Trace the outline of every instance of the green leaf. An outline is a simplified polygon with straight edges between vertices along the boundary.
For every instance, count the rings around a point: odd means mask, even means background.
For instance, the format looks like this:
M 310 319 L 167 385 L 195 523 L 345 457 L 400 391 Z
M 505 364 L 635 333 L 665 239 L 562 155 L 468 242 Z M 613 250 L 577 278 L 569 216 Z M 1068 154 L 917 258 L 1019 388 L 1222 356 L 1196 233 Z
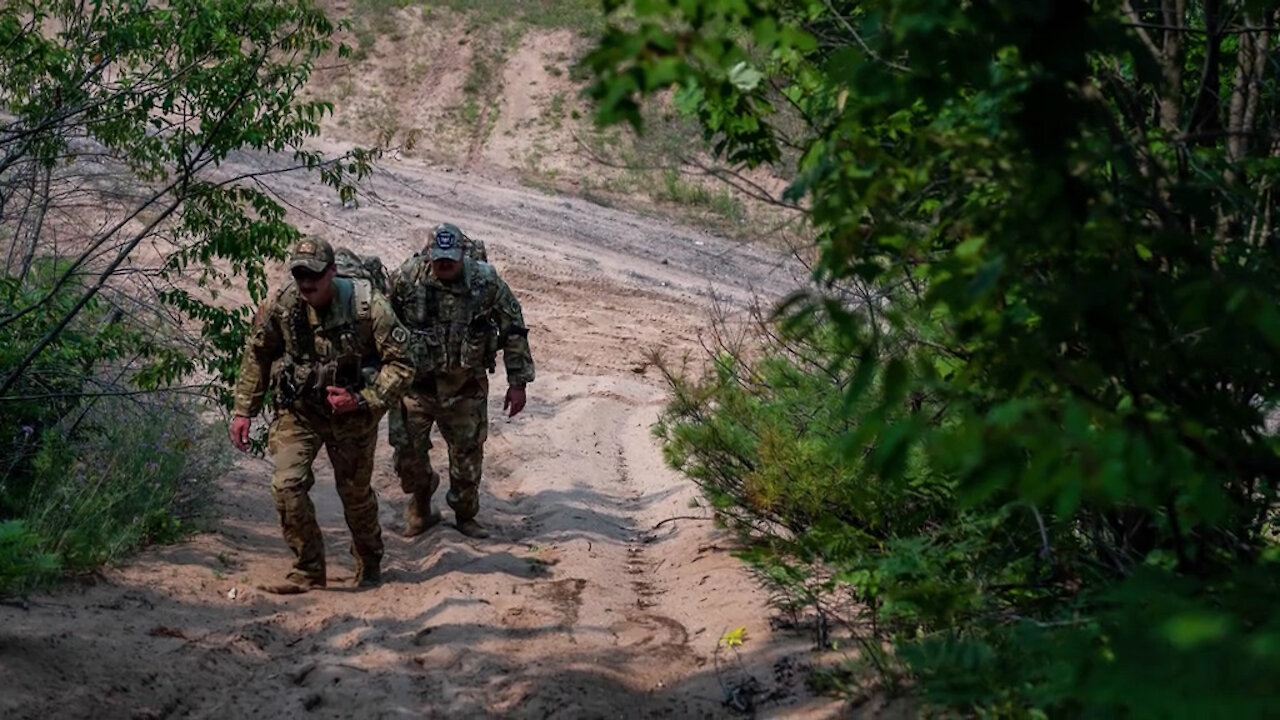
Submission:
M 741 646 L 745 643 L 747 629 L 744 625 L 727 631 L 721 636 L 719 642 L 720 646 L 729 648 Z
M 1231 622 L 1229 617 L 1219 614 L 1201 612 L 1179 614 L 1166 622 L 1163 628 L 1164 634 L 1173 645 L 1180 649 L 1189 649 L 1224 638 L 1230 628 Z
M 740 61 L 733 66 L 729 71 L 729 80 L 734 86 L 743 91 L 749 92 L 754 90 L 760 83 L 763 79 L 763 74 L 752 68 L 744 62 Z

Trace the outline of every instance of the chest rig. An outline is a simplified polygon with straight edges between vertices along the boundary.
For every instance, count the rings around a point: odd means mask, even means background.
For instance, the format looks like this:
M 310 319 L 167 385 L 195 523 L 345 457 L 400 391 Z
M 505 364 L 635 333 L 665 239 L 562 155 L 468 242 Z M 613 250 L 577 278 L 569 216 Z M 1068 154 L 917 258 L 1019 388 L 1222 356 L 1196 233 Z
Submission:
M 281 404 L 287 407 L 298 403 L 326 407 L 322 401 L 328 386 L 334 385 L 358 392 L 377 371 L 377 355 L 372 333 L 371 288 L 368 282 L 357 280 L 338 280 L 341 285 L 333 303 L 323 317 L 300 297 L 295 290 L 286 293 L 281 303 L 283 334 L 285 353 L 277 377 Z
M 410 281 L 404 288 L 398 302 L 412 336 L 410 348 L 420 378 L 425 374 L 483 370 L 494 371 L 497 348 L 498 325 L 492 306 L 493 284 L 483 269 L 470 258 L 464 258 L 462 281 L 453 286 L 446 286 L 430 274 L 430 262 L 419 255 L 407 276 Z

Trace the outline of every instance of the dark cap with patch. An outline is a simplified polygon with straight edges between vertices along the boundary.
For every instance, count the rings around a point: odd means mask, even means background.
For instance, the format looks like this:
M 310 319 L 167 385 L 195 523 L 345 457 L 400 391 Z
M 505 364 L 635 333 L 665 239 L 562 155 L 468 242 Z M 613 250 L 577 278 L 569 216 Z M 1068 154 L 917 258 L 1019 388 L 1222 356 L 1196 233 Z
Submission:
M 289 259 L 289 268 L 291 272 L 301 269 L 314 273 L 323 273 L 335 260 L 334 251 L 329 243 L 321 238 L 306 237 L 297 243 Z
M 431 241 L 429 247 L 429 256 L 431 260 L 444 260 L 461 261 L 463 256 L 463 233 L 454 225 L 446 223 L 436 226 L 432 231 Z

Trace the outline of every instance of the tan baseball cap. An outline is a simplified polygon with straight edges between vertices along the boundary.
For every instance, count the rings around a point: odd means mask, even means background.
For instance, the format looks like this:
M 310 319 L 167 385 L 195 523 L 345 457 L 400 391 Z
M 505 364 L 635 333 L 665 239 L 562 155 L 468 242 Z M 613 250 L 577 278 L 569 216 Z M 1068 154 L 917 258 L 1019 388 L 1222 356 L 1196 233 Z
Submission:
M 289 268 L 291 272 L 298 269 L 304 269 L 313 273 L 323 273 L 335 260 L 335 255 L 332 246 L 326 241 L 320 238 L 306 237 L 297 243 L 289 259 Z

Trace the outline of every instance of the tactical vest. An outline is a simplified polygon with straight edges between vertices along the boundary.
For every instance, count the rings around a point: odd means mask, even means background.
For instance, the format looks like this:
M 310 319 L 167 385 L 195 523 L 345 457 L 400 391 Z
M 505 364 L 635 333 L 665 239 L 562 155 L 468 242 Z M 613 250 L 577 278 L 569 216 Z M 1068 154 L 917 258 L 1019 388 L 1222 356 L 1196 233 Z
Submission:
M 351 291 L 346 303 L 340 295 L 324 320 L 302 299 L 293 284 L 282 291 L 277 306 L 281 321 L 285 349 L 276 378 L 283 403 L 288 406 L 295 399 L 319 403 L 328 385 L 335 385 L 358 391 L 375 375 L 380 364 L 372 321 L 372 288 L 368 280 L 350 279 Z
M 410 351 L 419 375 L 468 371 L 494 371 L 498 346 L 498 326 L 495 307 L 496 275 L 488 264 L 464 258 L 463 277 L 470 281 L 466 293 L 454 293 L 428 280 L 430 264 L 425 257 L 416 255 L 404 276 L 406 280 L 400 291 L 404 295 L 395 299 L 405 324 L 411 332 Z

